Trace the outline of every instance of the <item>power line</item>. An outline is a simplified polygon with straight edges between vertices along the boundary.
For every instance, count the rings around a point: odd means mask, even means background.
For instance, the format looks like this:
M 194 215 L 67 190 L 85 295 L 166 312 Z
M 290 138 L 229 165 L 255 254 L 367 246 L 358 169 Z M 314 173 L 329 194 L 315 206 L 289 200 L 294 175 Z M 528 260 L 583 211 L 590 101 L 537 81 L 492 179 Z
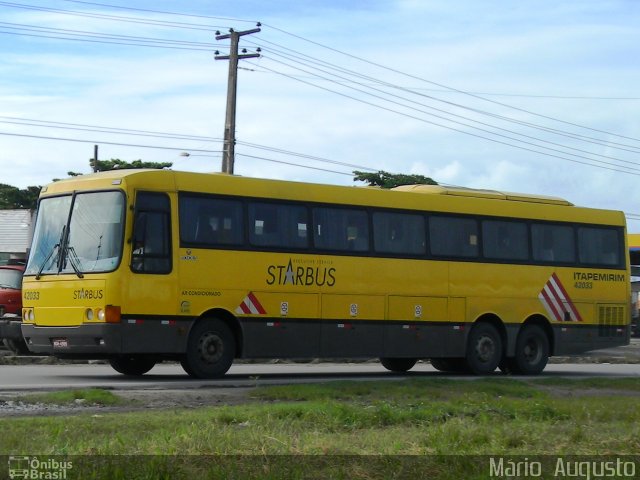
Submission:
M 131 23 L 157 26 L 179 28 L 192 30 L 213 31 L 227 27 L 224 26 L 217 26 L 201 24 L 197 24 L 182 22 L 173 22 L 160 20 L 142 19 L 138 19 L 131 17 L 84 12 L 46 7 L 41 7 L 9 2 L 0 2 L 0 6 L 5 6 L 14 8 L 55 13 L 74 16 Z
M 569 149 L 583 152 L 588 154 L 612 159 L 621 162 L 635 165 L 635 162 L 624 160 L 602 155 L 595 153 L 577 149 L 568 146 L 556 144 L 545 140 L 525 135 L 518 132 L 507 130 L 497 126 L 484 123 L 467 117 L 463 117 L 450 112 L 443 111 L 439 109 L 435 109 L 441 111 L 447 115 L 456 116 L 486 125 L 496 129 L 506 131 L 518 135 L 534 139 L 541 142 L 548 143 L 559 146 L 564 149 Z M 138 22 L 138 20 L 131 19 L 131 17 L 127 17 L 110 15 L 86 14 L 86 13 L 57 9 L 47 9 L 50 11 L 54 11 L 60 13 L 85 15 L 94 16 L 98 18 L 103 18 L 111 20 L 126 21 L 132 20 L 130 21 Z M 631 170 L 630 168 L 607 162 L 603 162 L 595 159 L 559 150 L 528 142 L 523 142 L 523 143 L 532 145 L 536 147 L 558 152 L 567 155 L 575 156 L 579 158 L 583 158 L 590 161 L 627 169 Z M 192 24 L 188 24 L 184 22 L 177 22 L 155 21 L 154 19 L 153 24 L 156 25 L 185 28 L 186 25 L 191 27 L 195 26 L 200 27 L 204 25 Z M 27 8 L 31 9 L 42 10 L 42 8 L 25 6 L 25 5 L 6 2 L 0 2 L 0 5 L 11 6 L 19 8 Z M 133 41 L 140 42 L 163 42 L 163 39 L 146 39 L 142 36 L 137 38 L 129 36 Z M 511 140 L 522 142 L 522 140 L 520 140 L 494 132 L 481 129 L 480 130 L 491 135 L 495 135 L 507 138 Z M 460 124 L 470 128 L 478 129 L 478 127 L 454 121 L 448 118 L 437 116 L 439 118 L 446 120 L 446 121 Z M 82 35 L 88 35 L 97 36 L 103 38 L 109 38 L 109 35 L 93 34 L 89 32 L 83 32 Z M 355 58 L 360 58 L 322 45 L 325 48 L 329 48 L 330 50 L 334 50 L 342 54 Z M 502 117 L 494 114 L 490 114 L 494 117 L 503 119 L 507 121 L 512 121 L 515 119 L 510 119 L 506 117 Z M 452 89 L 449 87 L 445 87 L 452 91 L 460 93 L 469 94 L 469 92 L 464 92 L 460 90 Z M 596 165 L 583 162 L 575 162 L 577 163 L 604 168 L 599 165 Z M 135 43 L 136 46 L 153 46 L 146 43 L 145 44 L 139 43 Z M 391 88 L 403 88 L 396 85 L 386 84 Z M 546 153 L 525 148 L 523 149 L 533 151 L 536 153 L 544 154 Z M 170 12 L 153 11 L 156 13 L 171 14 L 174 14 Z M 85 3 L 89 4 L 93 2 L 83 2 L 72 0 L 68 0 L 77 3 Z M 62 34 L 74 34 L 79 31 L 70 31 Z M 469 108 L 462 105 L 452 104 L 453 105 L 460 108 Z M 631 173 L 624 170 L 609 169 L 625 173 Z M 489 113 L 476 110 L 477 109 L 470 109 L 477 112 L 485 114 Z M 301 37 L 298 37 L 306 41 L 317 44 L 317 42 L 310 41 Z M 490 139 L 482 136 L 474 135 L 476 136 L 490 140 L 495 141 L 495 139 Z M 387 67 L 382 67 L 398 73 L 403 73 L 392 69 L 388 69 Z M 180 47 L 163 46 L 163 48 L 178 48 Z M 414 108 L 409 106 L 400 104 L 404 108 Z M 428 106 L 421 104 L 427 108 L 433 109 L 435 107 Z M 576 161 L 569 159 L 556 156 L 556 157 L 571 161 Z M 497 142 L 512 146 L 514 145 L 504 142 Z M 369 63 L 381 67 L 381 65 L 366 61 Z M 81 41 L 96 41 L 95 40 L 84 39 Z M 427 97 L 439 101 L 443 101 L 429 96 Z M 103 40 L 100 42 L 109 43 L 118 43 L 116 42 L 106 42 Z M 443 126 L 433 122 L 426 122 L 441 126 Z M 56 30 L 63 31 L 62 29 L 51 29 L 51 31 Z M 379 97 L 385 101 L 389 101 L 391 100 Z M 425 112 L 418 109 L 421 113 L 430 114 Z M 384 92 L 385 95 L 392 95 L 387 92 Z M 445 126 L 444 128 L 448 128 L 457 131 L 457 129 L 453 129 Z M 120 7 L 111 5 L 111 7 L 118 8 Z M 360 92 L 371 95 L 369 92 Z M 109 6 L 105 4 L 98 4 L 104 6 Z M 344 86 L 346 86 L 338 82 L 334 82 Z M 548 131 L 553 129 L 544 128 Z M 271 26 L 277 30 L 284 31 Z M 526 122 L 519 122 L 522 124 L 526 124 Z M 516 146 L 516 148 L 523 148 L 520 146 Z M 421 80 L 429 82 L 428 80 L 421 79 Z M 191 42 L 191 44 L 195 44 L 197 42 Z M 38 28 L 39 27 L 31 27 L 33 31 L 33 28 Z M 214 27 L 208 27 L 209 30 Z M 62 39 L 71 39 L 66 37 Z M 411 101 L 405 98 L 403 100 Z M 8 32 L 0 32 L 1 33 L 10 33 Z M 412 93 L 416 93 L 415 92 L 408 90 Z M 175 14 L 179 16 L 183 14 Z M 414 118 L 413 116 L 409 116 L 410 118 Z M 461 132 L 469 134 L 469 132 Z M 576 139 L 575 136 L 571 138 Z M 285 32 L 285 33 L 289 34 L 289 32 Z M 121 37 L 127 37 L 126 35 Z M 362 101 L 359 98 L 358 101 Z M 370 102 L 364 102 L 370 104 Z M 629 136 L 624 138 L 630 138 Z M 554 154 L 549 156 L 555 156 Z M 359 59 L 365 61 L 367 60 Z M 386 109 L 392 111 L 394 110 Z M 483 98 L 479 97 L 484 100 Z
M 565 160 L 580 164 L 633 175 L 640 175 L 640 173 L 634 173 L 634 169 L 578 155 L 560 151 L 521 140 L 516 140 L 522 143 L 532 145 L 537 147 L 587 159 L 593 162 L 597 162 L 600 164 L 589 163 L 545 152 L 495 139 L 463 130 L 458 128 L 448 126 L 383 106 L 334 90 L 302 80 L 292 77 L 284 73 L 276 71 L 262 65 L 261 67 L 283 76 L 347 98 L 387 111 L 398 114 L 402 116 L 447 129 L 500 144 L 509 146 L 523 150 L 546 156 Z M 487 132 L 495 135 L 511 139 L 513 138 L 494 132 Z M 606 167 L 602 165 L 609 165 L 617 168 Z M 446 120 L 455 123 L 461 123 L 451 120 Z M 620 168 L 624 168 L 629 170 L 621 170 Z M 477 126 L 472 128 L 479 129 Z
M 352 177 L 354 175 L 351 173 L 349 173 L 332 170 L 304 165 L 278 160 L 246 154 L 237 153 L 236 155 L 239 156 L 262 160 L 277 163 L 295 166 L 306 168 L 338 174 L 345 175 Z
M 442 84 L 386 66 L 340 50 L 303 37 L 271 25 L 263 23 L 263 25 L 285 34 L 320 47 L 358 61 L 407 77 L 468 96 L 487 102 L 532 115 L 580 128 L 635 141 L 640 141 L 639 139 L 582 125 L 545 115 L 479 96 L 472 93 Z
M 175 44 L 191 46 L 204 47 L 211 49 L 218 46 L 217 44 L 208 43 L 156 38 L 114 34 L 106 34 L 94 32 L 38 26 L 34 25 L 22 24 L 6 22 L 0 22 L 0 28 L 50 33 L 61 35 L 96 38 L 112 39 L 141 42 L 145 42 L 163 44 Z
M 263 50 L 267 50 L 314 68 L 318 68 L 308 64 L 321 65 L 374 83 L 386 87 L 403 91 L 441 103 L 473 112 L 478 114 L 490 116 L 506 122 L 514 123 L 558 135 L 599 145 L 604 145 L 619 149 L 636 153 L 640 152 L 640 147 L 626 144 L 622 144 L 608 140 L 603 140 L 532 123 L 470 107 L 417 92 L 411 89 L 380 80 L 380 79 L 368 76 L 356 71 L 344 68 L 339 66 L 310 56 L 292 49 L 261 38 Z M 276 46 L 283 50 L 264 47 L 264 43 Z M 293 55 L 285 53 L 282 50 L 293 52 Z M 300 60 L 301 57 L 306 60 Z
M 189 17 L 212 18 L 218 19 L 223 17 L 216 17 L 181 14 L 174 12 L 170 12 L 146 9 L 137 9 L 129 7 L 123 7 L 115 5 L 103 4 L 95 2 L 84 2 L 77 0 L 68 0 L 69 2 L 111 7 L 112 8 L 119 8 L 127 10 L 142 11 L 163 14 L 184 16 Z M 301 39 L 348 56 L 355 58 L 380 67 L 382 66 L 376 63 L 367 61 L 360 58 L 318 43 L 290 33 L 276 27 L 270 26 L 272 28 Z M 195 26 L 200 27 L 203 25 L 181 22 L 173 22 L 159 21 L 153 20 L 154 24 L 160 23 L 165 26 L 178 26 L 182 27 L 187 26 L 191 27 Z M 109 15 L 87 14 L 86 15 L 95 15 L 112 20 L 115 19 L 121 21 L 139 21 L 128 17 Z M 34 8 L 39 9 L 42 7 L 30 7 L 20 4 L 5 2 L 0 2 L 0 6 L 2 4 L 22 8 Z M 59 9 L 49 9 L 49 10 L 61 12 L 67 14 L 77 14 L 84 15 L 85 13 Z M 466 92 L 449 87 L 443 86 L 451 91 L 459 93 L 475 95 L 470 92 Z M 396 85 L 387 85 L 395 88 L 399 88 L 412 93 L 417 94 L 416 92 Z M 500 118 L 507 121 L 513 121 L 513 119 L 492 114 L 495 118 Z M 149 45 L 145 40 L 145 44 L 137 43 L 133 45 L 142 46 L 158 46 L 156 45 Z M 469 109 L 483 114 L 489 114 L 486 112 L 475 110 L 477 109 Z M 453 104 L 460 108 L 469 108 L 462 105 Z M 118 43 L 116 42 L 108 42 L 103 40 L 99 43 Z M 394 72 L 403 73 L 396 70 L 384 67 Z M 432 97 L 428 97 L 434 100 L 443 101 L 443 100 Z M 552 133 L 558 133 L 558 131 L 551 129 Z M 489 101 L 481 97 L 476 97 L 487 101 Z M 546 131 L 550 131 L 547 127 L 544 127 Z M 421 80 L 433 83 L 422 78 Z M 574 135 L 572 133 L 572 138 L 576 139 Z M 47 38 L 58 38 L 56 37 L 44 37 Z M 70 39 L 66 37 L 60 39 Z M 178 48 L 176 47 L 166 47 L 169 48 Z M 89 42 L 93 40 L 85 40 Z M 7 32 L 0 32 L 1 33 L 9 33 Z M 531 124 L 526 125 L 533 126 Z
M 117 5 L 92 2 L 77 0 L 61 0 L 66 2 L 113 8 L 132 11 L 161 14 L 186 17 L 210 19 L 216 20 L 251 23 L 257 23 L 257 21 L 240 19 L 231 17 L 224 17 L 204 15 L 194 14 L 188 14 L 158 10 L 137 8 Z
M 369 89 L 389 96 L 393 98 L 409 102 L 412 104 L 408 105 L 376 95 L 340 82 L 299 68 L 283 62 L 271 59 L 272 60 L 287 66 L 310 74 L 316 77 L 379 99 L 441 119 L 472 128 L 494 135 L 505 136 L 497 133 L 435 114 L 419 109 L 411 105 L 422 105 L 420 106 L 451 116 L 459 118 L 515 135 L 563 148 L 568 150 L 572 150 L 633 165 L 638 165 L 638 162 L 629 161 L 606 155 L 600 154 L 553 142 L 536 137 L 500 127 L 468 117 L 457 114 L 421 103 L 413 101 L 405 97 L 399 96 L 374 87 L 366 87 Z M 363 84 L 345 77 L 333 74 L 322 69 L 317 68 L 315 69 L 354 84 L 359 85 Z M 506 138 L 525 143 L 530 145 L 530 143 L 507 135 Z M 568 152 L 563 153 L 581 158 L 590 158 Z M 559 150 L 540 145 L 536 146 L 554 151 Z
M 196 149 L 181 147 L 172 147 L 153 145 L 137 144 L 133 144 L 100 140 L 95 140 L 72 138 L 58 137 L 46 136 L 27 134 L 23 134 L 11 132 L 0 132 L 0 135 L 49 140 L 86 143 L 111 145 L 132 147 L 156 149 L 178 151 L 183 151 L 187 150 L 202 153 L 217 153 L 213 150 L 201 149 Z
M 0 123 L 48 128 L 54 128 L 68 130 L 127 135 L 181 140 L 222 142 L 222 138 L 153 131 L 128 129 L 82 124 L 63 122 L 58 122 L 6 116 L 0 116 Z M 269 146 L 249 142 L 237 141 L 238 145 L 252 148 L 314 161 L 374 172 L 378 170 L 368 167 L 339 161 Z M 33 136 L 37 138 L 56 139 L 60 137 Z M 182 148 L 178 150 L 195 151 L 199 150 L 188 148 Z M 108 142 L 90 140 L 89 143 L 106 143 Z M 4 135 L 13 135 L 15 134 L 5 131 Z M 134 146 L 130 144 L 117 144 L 125 146 Z M 69 139 L 69 141 L 78 140 L 80 139 Z M 210 150 L 201 150 L 206 153 Z

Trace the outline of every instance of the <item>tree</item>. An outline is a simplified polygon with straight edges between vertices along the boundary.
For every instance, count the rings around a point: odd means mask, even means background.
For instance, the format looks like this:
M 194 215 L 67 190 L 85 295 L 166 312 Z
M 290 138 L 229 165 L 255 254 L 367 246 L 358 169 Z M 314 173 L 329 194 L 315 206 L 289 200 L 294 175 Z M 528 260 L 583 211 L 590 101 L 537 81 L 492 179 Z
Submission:
M 21 189 L 5 184 L 0 184 L 0 209 L 28 209 L 32 210 L 36 208 L 39 194 L 41 187 L 37 186 L 31 186 Z
M 131 162 L 127 162 L 119 159 L 99 160 L 96 162 L 92 159 L 90 159 L 90 165 L 97 171 L 106 171 L 124 169 L 167 169 L 172 166 L 172 162 L 144 162 L 141 160 L 135 160 Z
M 143 169 L 147 168 L 152 169 L 167 169 L 172 166 L 172 162 L 144 162 L 141 160 L 135 160 L 131 162 L 127 162 L 119 159 L 99 160 L 96 163 L 94 159 L 89 159 L 89 164 L 92 170 L 99 172 L 124 169 Z M 83 173 L 69 171 L 66 175 L 73 177 L 83 175 Z M 53 181 L 58 181 L 61 179 L 53 179 Z
M 393 174 L 385 171 L 379 171 L 374 173 L 370 173 L 358 171 L 353 171 L 354 177 L 354 181 L 362 181 L 367 183 L 371 186 L 376 186 L 387 189 L 393 188 L 398 186 L 407 185 L 423 184 L 430 185 L 438 185 L 438 183 L 431 178 L 420 175 Z

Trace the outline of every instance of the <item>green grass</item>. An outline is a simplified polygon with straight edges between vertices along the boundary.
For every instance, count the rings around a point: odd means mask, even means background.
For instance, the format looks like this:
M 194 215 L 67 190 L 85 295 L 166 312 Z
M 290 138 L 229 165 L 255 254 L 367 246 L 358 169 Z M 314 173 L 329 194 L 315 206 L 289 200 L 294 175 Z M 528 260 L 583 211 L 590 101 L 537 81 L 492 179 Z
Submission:
M 434 478 L 487 478 L 486 470 L 473 470 L 486 461 L 472 462 L 473 457 L 451 457 L 452 454 L 477 455 L 634 455 L 640 452 L 640 379 L 566 381 L 491 379 L 468 380 L 412 379 L 392 382 L 339 382 L 324 384 L 256 388 L 250 395 L 255 401 L 246 405 L 112 414 L 35 418 L 5 418 L 1 420 L 0 455 L 160 455 L 173 457 L 149 457 L 137 463 L 140 471 L 128 471 L 119 476 L 117 465 L 108 465 L 113 457 L 97 457 L 108 464 L 94 477 L 86 473 L 83 478 L 220 478 L 414 478 L 410 476 L 397 476 L 392 472 L 413 472 L 414 467 Z
M 69 390 L 46 393 L 31 394 L 18 397 L 17 400 L 23 403 L 34 404 L 68 405 L 80 401 L 86 404 L 105 406 L 121 405 L 127 403 L 122 398 L 107 390 L 94 388 L 92 389 Z

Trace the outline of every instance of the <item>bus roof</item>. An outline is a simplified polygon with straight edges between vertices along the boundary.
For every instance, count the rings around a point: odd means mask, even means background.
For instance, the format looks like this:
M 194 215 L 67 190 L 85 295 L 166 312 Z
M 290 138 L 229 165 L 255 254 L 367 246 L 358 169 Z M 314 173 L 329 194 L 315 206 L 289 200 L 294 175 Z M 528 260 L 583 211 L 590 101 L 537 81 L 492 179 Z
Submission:
M 412 185 L 397 187 L 392 190 L 307 183 L 236 176 L 220 173 L 199 173 L 168 170 L 138 169 L 124 169 L 83 175 L 52 183 L 43 188 L 41 196 L 55 195 L 80 190 L 93 190 L 123 188 L 131 190 L 140 189 L 156 191 L 181 191 L 243 196 L 257 198 L 270 198 L 317 203 L 328 203 L 443 212 L 476 214 L 490 216 L 517 217 L 557 221 L 574 221 L 582 223 L 625 225 L 624 212 L 578 207 L 561 198 L 436 185 Z
M 486 198 L 548 204 L 559 205 L 573 206 L 573 204 L 564 199 L 557 197 L 535 195 L 507 192 L 501 192 L 492 190 L 474 189 L 462 187 L 447 187 L 439 185 L 407 185 L 391 189 L 398 191 L 408 191 L 422 193 L 480 198 Z

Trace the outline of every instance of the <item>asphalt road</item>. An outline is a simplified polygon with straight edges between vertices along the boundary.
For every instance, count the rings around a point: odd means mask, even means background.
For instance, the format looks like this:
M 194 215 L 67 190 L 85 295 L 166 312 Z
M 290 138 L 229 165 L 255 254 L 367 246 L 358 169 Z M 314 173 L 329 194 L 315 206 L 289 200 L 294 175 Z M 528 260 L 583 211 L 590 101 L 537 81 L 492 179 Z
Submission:
M 444 378 L 472 379 L 477 377 L 466 375 L 449 376 L 436 371 L 427 363 L 420 363 L 406 375 L 392 374 L 376 363 L 335 364 L 323 363 L 307 364 L 279 363 L 275 364 L 235 364 L 224 378 L 215 380 L 198 380 L 189 378 L 178 364 L 159 364 L 145 376 L 134 378 L 126 377 L 115 372 L 110 366 L 102 364 L 62 365 L 0 365 L 0 392 L 31 390 L 98 387 L 113 389 L 149 389 L 212 388 L 247 387 L 261 385 L 324 382 L 336 380 L 399 380 L 405 378 Z M 640 377 L 640 364 L 573 363 L 549 364 L 540 377 L 561 377 L 574 378 L 597 377 Z

